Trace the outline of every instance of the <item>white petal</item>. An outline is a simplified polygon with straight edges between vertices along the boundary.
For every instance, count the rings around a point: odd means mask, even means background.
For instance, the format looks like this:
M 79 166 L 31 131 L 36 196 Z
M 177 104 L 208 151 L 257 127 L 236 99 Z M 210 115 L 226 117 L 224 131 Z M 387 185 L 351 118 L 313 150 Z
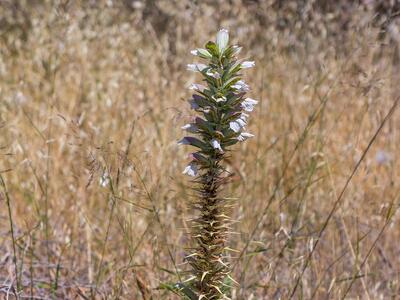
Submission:
M 240 118 L 241 119 L 245 121 L 246 121 L 249 116 L 247 113 L 242 112 Z
M 239 126 L 244 127 L 246 124 L 246 120 L 245 120 L 241 118 L 240 118 L 235 121 L 235 122 L 239 124 Z
M 223 151 L 219 142 L 220 141 L 218 141 L 215 139 L 214 139 L 210 141 L 210 143 L 214 149 L 217 149 L 222 152 Z
M 245 91 L 243 92 L 249 91 L 249 86 L 242 80 L 240 80 L 233 85 L 232 86 L 233 88 L 238 90 L 239 91 Z
M 199 91 L 203 91 L 205 88 L 206 87 L 200 84 L 191 84 L 189 88 L 189 89 Z
M 190 53 L 195 56 L 197 56 L 199 53 L 197 49 L 193 49 L 195 50 L 191 50 Z
M 246 98 L 241 104 L 242 108 L 246 111 L 251 112 L 253 109 L 254 105 L 255 105 L 259 102 L 255 100 L 250 98 Z
M 243 141 L 249 138 L 254 137 L 254 135 L 250 133 L 244 132 L 240 134 L 237 138 L 239 141 Z
M 231 129 L 235 132 L 239 132 L 241 128 L 243 128 L 245 127 L 247 123 L 246 120 L 248 116 L 246 113 L 241 113 L 241 116 L 237 119 L 229 123 Z
M 229 123 L 230 129 L 237 133 L 238 132 L 239 132 L 242 127 L 238 122 L 234 121 L 233 121 Z
M 207 68 L 207 65 L 203 64 L 188 64 L 187 66 L 187 70 L 195 72 L 200 71 L 200 72 L 206 68 Z
M 218 31 L 216 39 L 216 43 L 218 47 L 219 52 L 222 53 L 223 51 L 226 47 L 228 43 L 229 39 L 229 35 L 228 30 L 224 29 L 222 29 Z
M 186 69 L 187 67 L 187 70 L 193 71 L 197 71 L 196 68 L 197 67 L 193 64 L 187 64 Z
M 255 105 L 259 102 L 258 101 L 251 98 L 245 98 L 245 100 L 243 101 L 253 104 L 251 105 Z
M 241 63 L 241 67 L 242 69 L 254 67 L 255 66 L 255 62 L 253 61 L 245 61 Z
M 185 170 L 181 173 L 186 174 L 190 176 L 194 176 L 193 177 L 197 175 L 198 171 L 196 164 L 192 163 L 191 163 L 184 169 Z

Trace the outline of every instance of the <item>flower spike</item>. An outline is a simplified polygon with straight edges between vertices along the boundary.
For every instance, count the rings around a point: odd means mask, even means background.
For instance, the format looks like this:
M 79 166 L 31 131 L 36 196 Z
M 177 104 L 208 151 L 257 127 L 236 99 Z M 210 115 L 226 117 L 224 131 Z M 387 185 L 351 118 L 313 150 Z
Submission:
M 204 63 L 193 63 L 187 65 L 187 69 L 202 75 L 203 84 L 193 84 L 189 87 L 194 93 L 189 101 L 190 107 L 196 114 L 189 124 L 182 126 L 183 130 L 196 136 L 187 136 L 181 139 L 177 144 L 193 146 L 196 150 L 190 154 L 190 162 L 185 168 L 183 173 L 194 178 L 196 197 L 192 205 L 199 213 L 193 220 L 191 236 L 196 245 L 192 252 L 187 254 L 185 259 L 191 267 L 190 280 L 185 283 L 195 295 L 195 299 L 228 299 L 224 293 L 224 283 L 229 277 L 229 264 L 226 258 L 228 249 L 225 244 L 226 240 L 231 233 L 229 226 L 232 222 L 229 218 L 230 203 L 220 196 L 220 187 L 226 180 L 226 174 L 223 162 L 232 145 L 247 140 L 255 135 L 244 131 L 248 121 L 249 114 L 259 102 L 253 99 L 244 97 L 250 88 L 241 78 L 240 71 L 255 66 L 254 61 L 245 61 L 236 59 L 241 47 L 229 45 L 229 32 L 225 29 L 221 29 L 217 34 L 215 42 L 208 42 L 204 48 L 198 48 L 190 52 L 195 56 L 202 59 Z

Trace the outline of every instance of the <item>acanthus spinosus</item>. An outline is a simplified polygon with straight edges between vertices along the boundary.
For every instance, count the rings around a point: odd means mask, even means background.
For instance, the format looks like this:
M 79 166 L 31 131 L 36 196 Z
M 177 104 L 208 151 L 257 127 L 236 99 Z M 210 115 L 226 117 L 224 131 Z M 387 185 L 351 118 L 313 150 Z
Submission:
M 229 44 L 229 35 L 227 30 L 221 29 L 217 34 L 216 41 L 207 43 L 204 48 L 192 50 L 192 54 L 203 61 L 186 65 L 189 71 L 197 72 L 203 77 L 203 84 L 192 84 L 189 88 L 195 92 L 189 101 L 190 106 L 196 113 L 191 123 L 184 125 L 182 129 L 196 136 L 186 136 L 177 143 L 192 146 L 197 150 L 190 155 L 191 161 L 182 173 L 194 177 L 194 188 L 197 197 L 191 204 L 199 213 L 193 221 L 191 235 L 196 245 L 186 258 L 191 267 L 191 277 L 188 283 L 198 299 L 226 299 L 227 295 L 224 291 L 224 285 L 226 278 L 230 278 L 228 265 L 225 253 L 227 249 L 225 244 L 229 231 L 230 219 L 227 212 L 230 205 L 228 199 L 220 196 L 219 188 L 225 181 L 225 170 L 223 160 L 232 145 L 252 137 L 251 133 L 246 132 L 248 118 L 258 101 L 245 96 L 250 87 L 242 80 L 240 72 L 255 65 L 254 61 L 247 61 L 236 58 L 242 48 Z

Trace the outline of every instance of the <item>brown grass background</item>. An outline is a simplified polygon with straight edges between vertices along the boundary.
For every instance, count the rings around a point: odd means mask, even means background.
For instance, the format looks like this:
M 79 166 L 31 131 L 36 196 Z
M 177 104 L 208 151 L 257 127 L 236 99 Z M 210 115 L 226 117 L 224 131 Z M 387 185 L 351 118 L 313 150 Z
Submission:
M 256 67 L 245 73 L 245 79 L 251 86 L 250 96 L 261 101 L 250 118 L 249 130 L 256 137 L 236 147 L 228 164 L 235 176 L 223 194 L 238 198 L 232 217 L 237 220 L 229 246 L 242 252 L 232 252 L 233 277 L 241 284 L 232 289 L 232 299 L 399 299 L 400 289 L 400 211 L 400 114 L 398 110 L 392 114 L 367 152 L 321 236 L 311 258 L 307 260 L 322 228 L 351 173 L 400 92 L 399 87 L 399 5 L 394 1 L 154 1 L 24 1 L 0 0 L 0 173 L 6 185 L 0 188 L 0 298 L 15 299 L 18 280 L 22 287 L 20 299 L 175 299 L 172 294 L 156 288 L 162 283 L 178 281 L 176 271 L 183 269 L 184 246 L 189 246 L 186 221 L 193 215 L 188 206 L 190 182 L 182 173 L 189 149 L 176 146 L 176 142 L 183 134 L 180 128 L 192 114 L 185 101 L 190 95 L 187 86 L 198 78 L 185 70 L 185 65 L 195 60 L 188 52 L 213 38 L 219 28 L 229 28 L 232 41 L 243 46 L 242 55 L 256 62 Z M 15 265 L 6 195 L 8 190 L 16 247 Z M 110 176 L 112 184 L 100 185 L 103 176 Z

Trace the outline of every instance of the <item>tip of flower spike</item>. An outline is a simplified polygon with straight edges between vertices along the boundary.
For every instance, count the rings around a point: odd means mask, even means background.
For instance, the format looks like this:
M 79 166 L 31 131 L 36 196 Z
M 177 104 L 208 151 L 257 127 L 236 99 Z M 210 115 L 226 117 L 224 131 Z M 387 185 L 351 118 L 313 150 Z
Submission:
M 216 39 L 216 43 L 220 54 L 224 51 L 228 44 L 229 38 L 229 34 L 227 29 L 226 29 L 223 28 L 218 31 Z

